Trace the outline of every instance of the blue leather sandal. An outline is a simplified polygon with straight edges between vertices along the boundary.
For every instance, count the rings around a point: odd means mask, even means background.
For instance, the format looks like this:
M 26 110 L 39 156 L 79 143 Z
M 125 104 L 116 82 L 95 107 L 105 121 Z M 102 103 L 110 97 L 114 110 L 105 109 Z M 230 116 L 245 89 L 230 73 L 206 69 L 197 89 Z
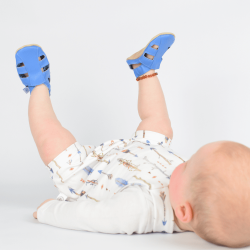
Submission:
M 175 40 L 175 35 L 171 33 L 160 33 L 151 39 L 147 46 L 142 49 L 134 54 L 128 58 L 127 57 L 127 62 L 130 68 L 133 69 L 135 76 L 138 77 L 144 74 L 150 70 L 151 69 L 159 69 L 162 59 L 162 57 L 164 54 L 170 47 L 174 42 Z M 140 66 L 134 69 L 132 68 L 132 64 L 141 64 Z M 148 55 L 146 54 L 154 56 L 152 60 L 146 57 Z M 155 50 L 152 46 L 154 45 L 158 45 L 159 47 Z
M 25 93 L 32 92 L 35 86 L 39 85 L 44 84 L 48 87 L 49 91 L 49 96 L 51 92 L 50 79 L 50 71 L 49 62 L 46 55 L 40 46 L 35 44 L 29 44 L 31 45 L 26 45 L 18 49 L 15 54 L 17 71 L 22 82 L 26 87 L 23 89 Z

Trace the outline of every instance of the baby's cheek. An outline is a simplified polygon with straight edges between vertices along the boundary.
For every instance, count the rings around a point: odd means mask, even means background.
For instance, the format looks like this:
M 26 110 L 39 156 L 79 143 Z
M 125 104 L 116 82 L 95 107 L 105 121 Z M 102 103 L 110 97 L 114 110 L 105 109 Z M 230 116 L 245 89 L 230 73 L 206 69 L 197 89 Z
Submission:
M 176 168 L 173 172 L 170 179 L 169 192 L 171 204 L 174 206 L 180 201 L 181 197 L 181 187 L 182 183 L 181 176 L 181 170 L 182 164 L 177 167 Z

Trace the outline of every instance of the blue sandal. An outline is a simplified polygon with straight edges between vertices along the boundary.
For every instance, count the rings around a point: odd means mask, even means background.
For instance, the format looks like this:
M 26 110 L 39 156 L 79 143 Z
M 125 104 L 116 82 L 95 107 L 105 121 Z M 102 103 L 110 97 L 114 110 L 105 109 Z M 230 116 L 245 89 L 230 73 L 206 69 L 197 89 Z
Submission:
M 134 73 L 136 77 L 138 77 L 144 74 L 150 70 L 151 69 L 159 69 L 162 59 L 162 57 L 164 54 L 170 47 L 174 42 L 175 38 L 174 34 L 170 33 L 160 33 L 151 39 L 147 46 L 142 49 L 134 54 L 128 58 L 127 57 L 127 62 L 130 68 L 134 70 Z M 141 64 L 140 66 L 134 69 L 133 69 L 132 65 L 134 64 Z M 146 57 L 148 55 L 146 54 L 154 56 L 152 60 Z M 157 45 L 160 46 L 156 49 L 153 48 L 153 45 Z
M 49 91 L 49 96 L 51 91 L 50 80 L 50 67 L 49 62 L 46 55 L 40 46 L 35 44 L 29 44 L 31 45 L 26 45 L 18 49 L 15 54 L 17 71 L 22 82 L 26 87 L 23 89 L 25 93 L 32 92 L 35 86 L 39 85 L 44 84 L 48 87 Z

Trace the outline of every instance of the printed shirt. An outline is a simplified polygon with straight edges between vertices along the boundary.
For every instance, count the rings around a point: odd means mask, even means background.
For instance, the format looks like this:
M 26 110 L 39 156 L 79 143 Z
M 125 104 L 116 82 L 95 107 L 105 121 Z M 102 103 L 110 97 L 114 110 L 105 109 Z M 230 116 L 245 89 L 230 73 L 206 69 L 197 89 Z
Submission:
M 54 200 L 47 203 L 38 209 L 38 221 L 59 227 L 96 232 L 111 233 L 125 233 L 129 234 L 136 233 L 161 232 L 172 233 L 175 231 L 182 232 L 174 222 L 174 216 L 169 197 L 169 181 L 174 168 L 186 161 L 170 148 L 171 139 L 168 138 L 161 134 L 150 131 L 141 130 L 135 132 L 130 139 L 123 139 L 111 140 L 104 143 L 97 147 L 86 146 L 82 146 L 78 143 L 73 144 L 48 165 L 50 169 L 54 173 L 53 178 L 55 183 L 69 198 L 71 202 Z M 72 164 L 67 167 L 59 167 L 60 158 L 65 159 L 62 154 L 66 154 L 70 149 L 76 147 L 78 154 L 75 160 L 74 171 L 70 171 Z M 83 180 L 72 189 L 73 182 L 68 183 L 75 178 Z

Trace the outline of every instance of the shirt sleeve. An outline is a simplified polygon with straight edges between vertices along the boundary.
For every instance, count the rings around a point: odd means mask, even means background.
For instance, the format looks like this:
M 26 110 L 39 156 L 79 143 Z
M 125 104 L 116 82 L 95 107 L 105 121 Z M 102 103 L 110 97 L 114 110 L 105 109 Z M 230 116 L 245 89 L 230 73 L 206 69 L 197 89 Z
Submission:
M 95 232 L 108 233 L 115 234 L 119 233 L 124 234 L 131 234 L 136 233 L 140 234 L 145 233 L 152 232 L 153 228 L 153 203 L 152 198 L 148 191 L 144 188 L 139 186 L 129 186 L 129 187 L 116 194 L 111 198 L 97 202 L 91 199 L 87 199 L 83 196 L 80 201 L 72 202 L 53 200 L 48 202 L 39 208 L 37 213 L 39 222 L 62 228 Z

